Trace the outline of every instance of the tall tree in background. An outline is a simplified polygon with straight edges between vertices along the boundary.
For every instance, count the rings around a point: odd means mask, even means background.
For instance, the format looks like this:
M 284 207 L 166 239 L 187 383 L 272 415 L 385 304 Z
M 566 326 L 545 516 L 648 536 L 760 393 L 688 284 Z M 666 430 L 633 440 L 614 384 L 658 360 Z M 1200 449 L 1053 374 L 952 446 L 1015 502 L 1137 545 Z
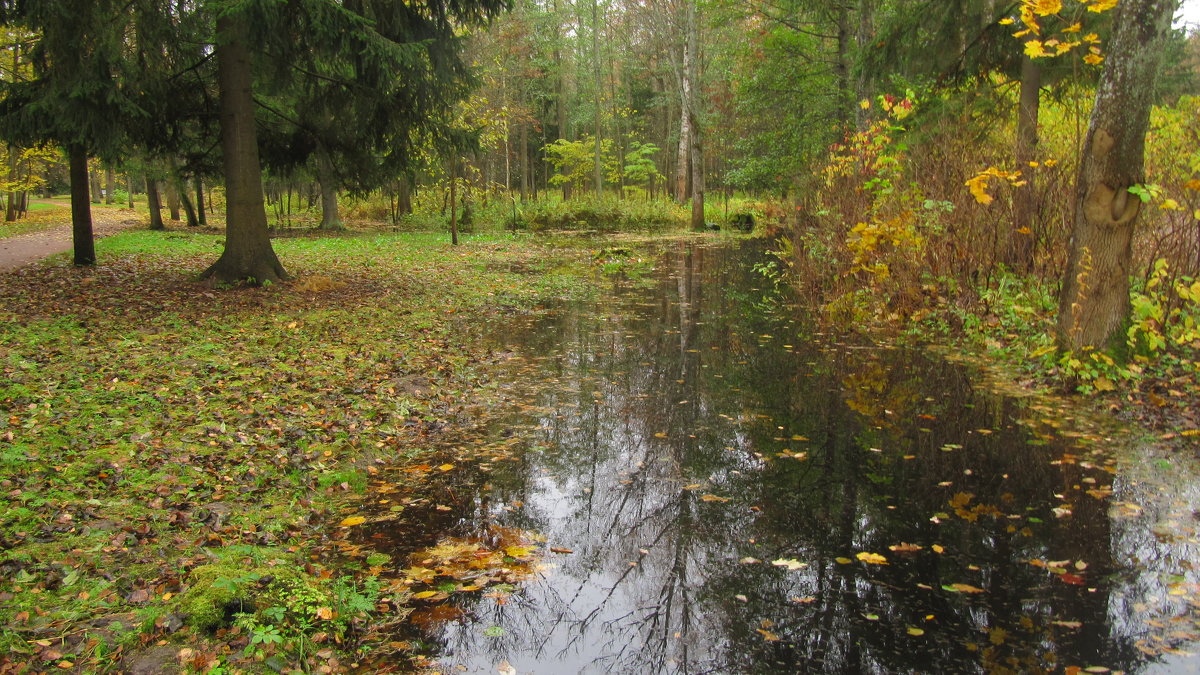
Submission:
M 685 33 L 682 75 L 683 82 L 682 105 L 684 118 L 688 120 L 688 158 L 691 174 L 691 227 L 695 230 L 701 230 L 705 228 L 704 213 L 705 167 L 702 140 L 699 65 L 700 57 L 696 0 L 685 0 Z
M 1075 351 L 1086 347 L 1107 348 L 1123 342 L 1122 330 L 1130 311 L 1129 278 L 1131 273 L 1133 228 L 1142 202 L 1128 190 L 1143 180 L 1144 146 L 1160 59 L 1177 2 L 1173 0 L 1125 0 L 1119 4 L 1106 60 L 1080 161 L 1070 253 L 1059 300 L 1057 341 L 1061 349 Z
M 216 47 L 220 86 L 222 141 L 228 200 L 225 252 L 203 275 L 219 282 L 270 281 L 287 277 L 269 242 L 261 182 L 261 159 L 282 167 L 303 163 L 319 149 L 339 171 L 339 183 L 355 187 L 376 185 L 412 163 L 418 144 L 450 145 L 457 140 L 449 124 L 451 103 L 465 94 L 470 75 L 459 57 L 458 27 L 486 21 L 508 6 L 505 0 L 434 1 L 417 5 L 379 0 L 358 0 L 343 3 L 326 0 L 289 0 L 285 11 L 273 0 L 214 0 L 208 4 L 218 17 Z M 258 139 L 255 113 L 260 113 L 259 125 L 276 130 L 271 139 Z M 256 78 L 263 81 L 263 90 L 255 88 Z
M 27 54 L 34 70 L 30 80 L 6 82 L 0 109 L 0 135 L 11 143 L 38 144 L 55 143 L 66 149 L 70 165 L 74 265 L 95 264 L 87 163 L 90 155 L 113 159 L 119 152 L 125 128 L 135 124 L 144 115 L 129 93 L 137 91 L 134 75 L 129 71 L 125 37 L 131 15 L 128 4 L 114 0 L 5 0 L 0 3 L 0 25 L 25 29 L 41 34 Z

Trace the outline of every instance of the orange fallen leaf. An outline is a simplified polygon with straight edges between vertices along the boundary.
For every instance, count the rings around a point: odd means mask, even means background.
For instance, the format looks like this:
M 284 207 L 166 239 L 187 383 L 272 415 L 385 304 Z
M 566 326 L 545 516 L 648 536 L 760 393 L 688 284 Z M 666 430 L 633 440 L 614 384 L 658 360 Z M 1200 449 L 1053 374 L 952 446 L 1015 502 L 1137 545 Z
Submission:
M 755 630 L 763 636 L 764 640 L 769 642 L 774 641 L 779 641 L 780 639 L 778 636 L 770 631 L 761 628 Z

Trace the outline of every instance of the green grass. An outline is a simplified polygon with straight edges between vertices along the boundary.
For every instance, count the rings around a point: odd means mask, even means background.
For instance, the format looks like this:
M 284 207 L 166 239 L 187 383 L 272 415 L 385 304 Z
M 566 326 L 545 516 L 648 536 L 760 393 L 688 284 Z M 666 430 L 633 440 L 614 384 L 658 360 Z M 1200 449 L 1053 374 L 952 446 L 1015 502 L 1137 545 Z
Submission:
M 193 627 L 171 634 L 154 622 L 179 610 L 177 598 L 196 583 L 187 572 L 216 551 L 236 561 L 238 546 L 249 546 L 271 558 L 324 560 L 334 580 L 362 574 L 323 550 L 347 498 L 367 491 L 375 458 L 419 460 L 434 431 L 452 421 L 457 404 L 488 400 L 478 383 L 487 358 L 472 327 L 563 297 L 586 295 L 599 277 L 588 250 L 503 234 L 471 236 L 454 248 L 443 234 L 422 233 L 279 239 L 275 248 L 296 280 L 263 288 L 210 289 L 194 279 L 221 252 L 222 238 L 183 231 L 154 232 L 127 231 L 96 242 L 100 266 L 79 270 L 59 258 L 30 274 L 6 279 L 0 294 L 7 311 L 0 314 L 0 478 L 0 650 L 16 663 L 52 665 L 59 659 L 88 670 L 113 669 L 113 647 L 163 639 L 194 645 L 210 644 L 214 637 Z M 48 659 L 40 636 L 77 633 L 102 617 L 120 617 L 132 628 L 100 641 L 56 641 L 57 659 Z

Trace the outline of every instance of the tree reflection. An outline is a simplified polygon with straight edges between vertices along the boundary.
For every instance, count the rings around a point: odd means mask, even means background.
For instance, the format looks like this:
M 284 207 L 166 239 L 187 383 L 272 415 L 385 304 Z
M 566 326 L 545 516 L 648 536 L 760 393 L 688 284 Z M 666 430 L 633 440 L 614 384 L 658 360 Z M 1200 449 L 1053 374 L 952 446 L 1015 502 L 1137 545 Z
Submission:
M 1111 516 L 1115 501 L 1139 501 L 1089 438 L 1060 436 L 1044 419 L 1056 415 L 977 390 L 962 371 L 916 353 L 839 343 L 816 335 L 793 316 L 767 315 L 749 261 L 755 253 L 689 246 L 664 257 L 658 287 L 609 294 L 593 308 L 557 312 L 511 339 L 527 359 L 519 373 L 548 381 L 533 407 L 511 426 L 534 451 L 496 468 L 478 502 L 477 523 L 499 522 L 545 534 L 549 544 L 574 550 L 504 602 L 483 597 L 466 603 L 473 619 L 448 626 L 434 636 L 450 664 L 485 673 L 506 659 L 521 672 L 1039 672 L 1071 665 L 1134 669 L 1148 657 L 1146 624 L 1131 616 L 1164 611 L 1162 570 L 1178 570 L 1191 553 L 1148 534 L 1143 523 Z M 798 559 L 808 566 L 793 571 L 770 563 L 777 559 Z M 884 566 L 857 560 L 862 551 L 884 555 Z M 904 543 L 921 547 L 906 553 L 890 549 Z

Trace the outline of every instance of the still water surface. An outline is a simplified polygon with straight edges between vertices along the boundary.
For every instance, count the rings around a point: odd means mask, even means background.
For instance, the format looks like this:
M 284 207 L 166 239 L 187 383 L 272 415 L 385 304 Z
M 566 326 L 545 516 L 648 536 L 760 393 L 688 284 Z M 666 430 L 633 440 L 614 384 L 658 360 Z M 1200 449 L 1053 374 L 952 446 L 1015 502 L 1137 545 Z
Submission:
M 511 460 L 484 464 L 473 495 L 460 495 L 451 530 L 460 537 L 505 528 L 544 536 L 538 571 L 508 594 L 456 593 L 453 620 L 429 623 L 426 638 L 446 672 L 494 673 L 509 666 L 518 673 L 1069 672 L 1071 667 L 1148 672 L 1196 672 L 1198 606 L 1196 526 L 1200 503 L 1195 465 L 1076 421 L 1070 411 L 995 394 L 962 368 L 922 352 L 854 344 L 814 332 L 804 309 L 788 306 L 753 264 L 768 259 L 756 244 L 721 246 L 692 243 L 668 245 L 637 280 L 615 284 L 597 300 L 519 321 L 494 339 L 513 354 L 503 380 L 514 402 L 512 414 L 485 434 L 517 452 Z

